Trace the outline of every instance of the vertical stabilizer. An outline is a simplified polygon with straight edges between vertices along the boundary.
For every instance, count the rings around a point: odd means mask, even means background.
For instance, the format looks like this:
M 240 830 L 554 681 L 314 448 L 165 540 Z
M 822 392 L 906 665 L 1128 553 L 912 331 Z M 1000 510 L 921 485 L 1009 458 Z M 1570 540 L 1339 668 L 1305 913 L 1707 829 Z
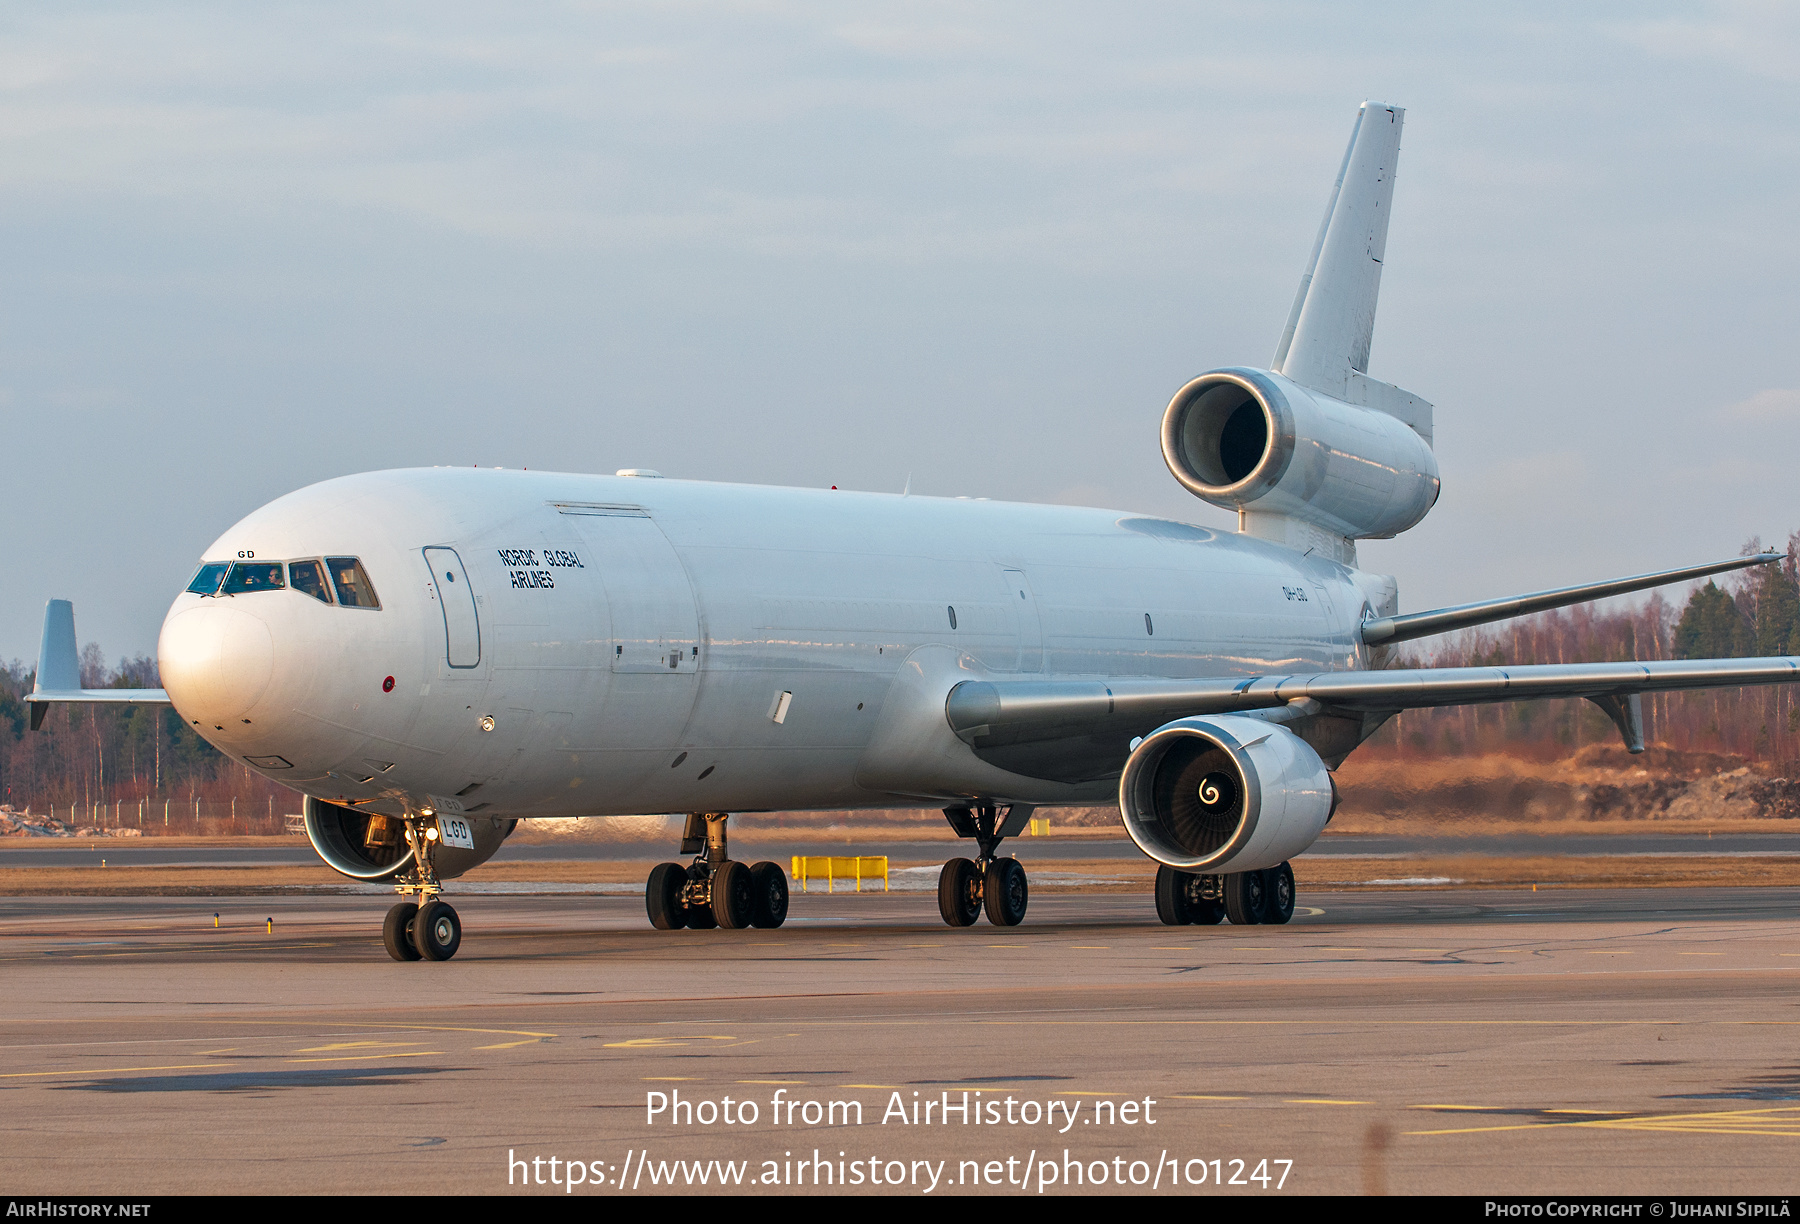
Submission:
M 1353 402 L 1362 399 L 1351 390 L 1367 369 L 1404 114 L 1404 109 L 1368 101 L 1361 108 L 1315 248 L 1271 368 L 1299 384 Z

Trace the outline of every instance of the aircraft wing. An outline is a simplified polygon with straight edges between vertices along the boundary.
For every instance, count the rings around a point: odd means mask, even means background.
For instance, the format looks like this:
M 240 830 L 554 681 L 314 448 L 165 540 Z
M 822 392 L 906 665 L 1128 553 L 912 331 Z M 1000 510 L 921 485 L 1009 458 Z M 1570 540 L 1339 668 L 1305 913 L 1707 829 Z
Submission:
M 171 704 L 167 693 L 161 689 L 85 689 L 81 687 L 79 662 L 71 601 L 51 600 L 47 604 L 34 690 L 26 698 L 30 711 L 30 726 L 34 731 L 40 727 L 52 703 Z
M 1047 777 L 1074 771 L 1091 776 L 1109 760 L 1115 773 L 1133 740 L 1178 717 L 1268 710 L 1310 702 L 1307 712 L 1353 716 L 1387 715 L 1408 709 L 1551 698 L 1584 698 L 1594 701 L 1618 726 L 1629 750 L 1643 751 L 1640 695 L 1649 692 L 1800 682 L 1800 657 L 1763 658 L 1362 671 L 1189 680 L 1140 679 L 963 681 L 949 692 L 944 710 L 951 730 L 980 756 L 1017 771 Z M 1048 764 L 1054 773 L 1031 768 L 1033 761 Z

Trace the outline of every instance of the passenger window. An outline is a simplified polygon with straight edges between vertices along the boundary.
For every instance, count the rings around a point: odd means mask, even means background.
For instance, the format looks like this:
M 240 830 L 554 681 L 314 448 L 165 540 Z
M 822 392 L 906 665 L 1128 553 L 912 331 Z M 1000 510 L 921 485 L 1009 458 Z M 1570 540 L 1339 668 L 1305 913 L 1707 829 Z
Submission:
M 194 578 L 186 589 L 187 593 L 194 593 L 206 596 L 215 595 L 225 574 L 230 567 L 228 563 L 208 563 L 202 565 Z
M 291 588 L 328 604 L 333 602 L 322 565 L 318 560 L 308 560 L 288 563 L 288 577 Z
M 378 609 L 380 604 L 366 573 L 359 560 L 353 557 L 332 557 L 325 560 L 338 596 L 338 602 L 341 606 Z
M 222 592 L 229 595 L 284 588 L 283 567 L 279 562 L 239 562 L 234 564 Z

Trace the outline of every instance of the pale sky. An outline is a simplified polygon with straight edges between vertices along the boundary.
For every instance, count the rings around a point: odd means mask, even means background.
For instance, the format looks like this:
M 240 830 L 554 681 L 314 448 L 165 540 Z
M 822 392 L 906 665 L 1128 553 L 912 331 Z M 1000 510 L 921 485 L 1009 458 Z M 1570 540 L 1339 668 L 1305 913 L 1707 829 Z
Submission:
M 1370 98 L 1408 108 L 1370 373 L 1434 401 L 1444 494 L 1422 527 L 1361 549 L 1365 567 L 1397 574 L 1407 610 L 1731 556 L 1751 533 L 1778 540 L 1800 523 L 1787 475 L 1800 435 L 1795 288 L 1800 279 L 1800 10 L 1784 4 L 564 4 L 560 5 L 153 3 L 13 5 L 0 12 L 0 431 L 10 477 L 0 533 L 0 658 L 34 657 L 45 599 L 73 598 L 80 637 L 118 655 L 152 652 L 163 614 L 207 543 L 255 506 L 316 480 L 379 467 L 472 463 L 899 491 L 1092 504 L 1225 526 L 1231 517 L 1187 496 L 1161 464 L 1157 426 L 1172 392 L 1206 368 L 1269 362 L 1359 104 Z

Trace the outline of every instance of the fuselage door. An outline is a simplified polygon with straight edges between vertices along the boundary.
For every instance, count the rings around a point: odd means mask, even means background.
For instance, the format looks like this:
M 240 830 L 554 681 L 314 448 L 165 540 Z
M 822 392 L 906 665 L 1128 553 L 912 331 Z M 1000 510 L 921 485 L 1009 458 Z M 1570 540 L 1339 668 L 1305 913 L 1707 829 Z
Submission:
M 611 670 L 623 673 L 691 674 L 698 670 L 699 627 L 695 599 L 685 568 L 661 529 L 643 511 L 630 508 L 558 506 L 577 528 L 598 571 L 608 599 L 613 636 Z
M 1016 569 L 1004 569 L 1003 573 L 1018 627 L 1019 655 L 1016 670 L 1027 673 L 1041 672 L 1043 663 L 1042 627 L 1035 597 L 1023 572 Z
M 479 618 L 474 595 L 459 555 L 451 548 L 434 547 L 423 550 L 445 626 L 447 663 L 452 668 L 475 668 L 481 663 L 481 651 Z

